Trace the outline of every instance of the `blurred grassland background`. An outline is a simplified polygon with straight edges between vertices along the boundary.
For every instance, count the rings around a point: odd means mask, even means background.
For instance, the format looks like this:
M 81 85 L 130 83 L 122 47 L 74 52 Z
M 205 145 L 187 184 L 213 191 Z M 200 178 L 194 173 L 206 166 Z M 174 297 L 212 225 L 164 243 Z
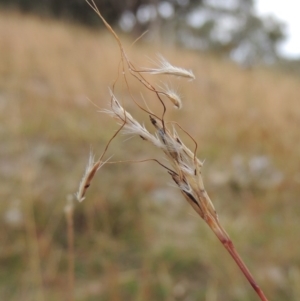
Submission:
M 117 44 L 107 32 L 88 29 L 79 26 L 32 16 L 0 12 L 0 19 L 0 198 L 0 262 L 0 300 L 68 300 L 67 265 L 67 231 L 64 208 L 76 190 L 86 164 L 90 148 L 99 156 L 117 127 L 115 121 L 97 111 L 88 98 L 102 108 L 107 108 L 110 99 L 108 89 L 117 76 L 120 56 Z M 137 66 L 149 66 L 149 60 L 159 52 L 175 65 L 194 70 L 196 81 L 188 82 L 176 79 L 172 80 L 184 97 L 183 110 L 177 111 L 168 106 L 167 120 L 176 120 L 198 140 L 198 157 L 205 160 L 203 175 L 207 189 L 219 214 L 221 222 L 232 238 L 239 252 L 270 300 L 300 300 L 300 255 L 299 251 L 300 179 L 299 161 L 300 145 L 300 118 L 299 95 L 300 78 L 280 71 L 259 67 L 245 70 L 230 62 L 210 55 L 139 42 L 132 46 L 132 40 L 120 35 L 129 56 Z M 170 186 L 171 181 L 166 172 L 155 163 L 105 165 L 96 176 L 84 202 L 75 204 L 74 213 L 75 248 L 75 300 L 158 300 L 253 301 L 258 299 L 232 260 L 202 220 L 198 218 L 176 189 Z M 108 155 L 114 155 L 113 160 L 161 158 L 150 144 L 136 138 L 125 141 L 128 137 L 120 135 L 111 145 Z M 120 81 L 115 91 L 117 96 L 138 120 L 148 120 L 147 115 L 138 110 L 130 99 L 125 84 Z M 150 93 L 143 91 L 144 98 L 154 111 L 161 112 L 161 107 Z M 132 94 L 142 102 L 142 85 L 136 81 L 130 81 Z M 148 78 L 157 83 L 165 78 Z

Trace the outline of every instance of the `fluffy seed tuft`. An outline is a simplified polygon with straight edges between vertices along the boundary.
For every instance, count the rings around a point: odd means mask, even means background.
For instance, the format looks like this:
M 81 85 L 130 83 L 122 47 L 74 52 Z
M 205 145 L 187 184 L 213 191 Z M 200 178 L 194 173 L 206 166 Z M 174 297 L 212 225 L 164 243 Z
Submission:
M 165 91 L 164 91 L 160 93 L 164 95 L 175 105 L 173 106 L 177 109 L 181 109 L 182 107 L 182 103 L 180 95 L 173 89 L 171 88 L 167 85 L 165 85 Z
M 159 59 L 158 66 L 157 68 L 147 68 L 142 70 L 142 72 L 145 72 L 151 74 L 161 74 L 172 75 L 180 77 L 188 78 L 188 79 L 192 80 L 196 79 L 192 71 L 179 67 L 174 66 L 169 63 L 163 56 L 159 55 L 158 54 Z
M 81 181 L 80 182 L 78 191 L 75 195 L 77 200 L 80 202 L 81 202 L 85 199 L 84 195 L 85 195 L 87 189 L 89 188 L 91 181 L 93 178 L 96 172 L 103 166 L 105 162 L 97 161 L 98 162 L 94 163 L 94 156 L 91 151 L 89 158 L 88 165 L 87 163 L 86 169 Z

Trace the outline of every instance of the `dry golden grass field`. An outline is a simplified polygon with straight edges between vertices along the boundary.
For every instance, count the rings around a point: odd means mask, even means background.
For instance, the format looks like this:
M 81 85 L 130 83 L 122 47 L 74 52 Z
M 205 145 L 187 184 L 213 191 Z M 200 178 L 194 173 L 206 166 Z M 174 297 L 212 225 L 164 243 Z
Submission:
M 259 299 L 226 251 L 207 226 L 192 210 L 161 167 L 153 162 L 104 165 L 94 179 L 83 203 L 74 202 L 74 290 L 69 286 L 67 228 L 65 208 L 77 190 L 91 147 L 98 157 L 112 135 L 118 128 L 115 121 L 103 114 L 91 102 L 102 108 L 107 108 L 110 98 L 108 89 L 117 77 L 120 54 L 117 44 L 108 32 L 86 29 L 75 25 L 12 13 L 2 12 L 0 16 L 0 221 L 0 300 L 23 301 L 81 300 L 138 301 L 159 300 L 247 301 Z M 300 96 L 300 78 L 269 69 L 259 68 L 244 70 L 226 60 L 199 53 L 157 45 L 152 45 L 139 41 L 132 46 L 132 41 L 121 35 L 121 39 L 131 60 L 138 66 L 149 66 L 159 51 L 174 65 L 193 70 L 197 79 L 190 82 L 177 79 L 171 80 L 183 97 L 183 110 L 175 110 L 169 105 L 166 119 L 178 121 L 198 141 L 198 157 L 206 160 L 202 173 L 209 194 L 219 214 L 220 219 L 255 278 L 271 301 L 300 300 Z M 160 156 L 149 143 L 121 135 L 112 142 L 106 157 L 113 155 L 113 160 L 141 160 Z M 140 121 L 147 120 L 147 115 L 139 111 L 131 100 L 124 83 L 120 79 L 114 93 Z M 151 109 L 161 112 L 160 104 L 152 100 L 137 81 L 130 81 L 131 93 L 143 103 L 141 92 Z

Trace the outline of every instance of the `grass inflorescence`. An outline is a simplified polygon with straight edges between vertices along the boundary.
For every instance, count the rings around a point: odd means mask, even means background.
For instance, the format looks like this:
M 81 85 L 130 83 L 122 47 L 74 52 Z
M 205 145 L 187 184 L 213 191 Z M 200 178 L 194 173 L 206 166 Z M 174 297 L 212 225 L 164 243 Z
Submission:
M 117 132 L 112 136 L 99 160 L 94 164 L 94 160 L 90 158 L 85 174 L 80 184 L 77 199 L 82 202 L 86 191 L 89 187 L 94 176 L 97 171 L 103 164 L 102 159 L 106 152 L 111 141 L 121 132 L 139 137 L 143 140 L 151 143 L 156 147 L 160 149 L 167 159 L 170 168 L 155 159 L 167 171 L 186 200 L 207 224 L 225 247 L 262 301 L 267 301 L 266 297 L 256 282 L 237 252 L 229 236 L 221 225 L 215 208 L 208 194 L 205 189 L 201 172 L 203 163 L 197 157 L 197 151 L 198 145 L 194 138 L 177 123 L 173 122 L 166 122 L 165 117 L 167 108 L 163 100 L 160 95 L 163 94 L 168 97 L 177 108 L 182 108 L 182 103 L 178 96 L 170 90 L 162 93 L 144 77 L 144 74 L 157 75 L 166 75 L 185 78 L 192 80 L 196 79 L 193 72 L 180 67 L 176 67 L 171 64 L 163 57 L 159 55 L 159 63 L 157 68 L 136 68 L 131 62 L 118 36 L 106 21 L 101 14 L 93 0 L 87 1 L 87 2 L 103 21 L 106 27 L 115 38 L 118 44 L 121 54 L 121 67 L 124 81 L 130 96 L 130 87 L 126 71 L 137 80 L 141 83 L 142 87 L 151 91 L 156 101 L 161 103 L 162 107 L 162 113 L 156 114 L 147 109 L 140 106 L 132 96 L 132 100 L 137 106 L 149 115 L 150 121 L 156 131 L 153 135 L 147 130 L 145 126 L 140 124 L 123 106 L 114 94 L 114 89 L 111 92 L 110 108 L 103 111 L 117 120 L 120 126 Z M 175 129 L 176 124 L 192 141 L 195 145 L 195 149 L 192 151 L 184 144 Z M 169 129 L 169 124 L 174 124 L 172 129 Z M 115 88 L 116 81 L 113 86 Z

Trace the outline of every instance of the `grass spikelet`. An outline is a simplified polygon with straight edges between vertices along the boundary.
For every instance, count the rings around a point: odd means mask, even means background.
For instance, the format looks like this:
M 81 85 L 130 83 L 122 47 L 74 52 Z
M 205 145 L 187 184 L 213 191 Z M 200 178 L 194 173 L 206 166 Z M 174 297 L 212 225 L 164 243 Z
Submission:
M 176 109 L 181 109 L 182 107 L 182 103 L 180 95 L 173 89 L 171 89 L 167 84 L 166 86 L 166 90 L 159 93 L 165 95 L 173 104 Z
M 123 132 L 127 134 L 133 134 L 139 136 L 144 140 L 148 141 L 152 143 L 156 146 L 160 148 L 164 148 L 164 146 L 157 137 L 148 132 L 146 128 L 133 118 L 131 114 L 126 111 L 121 105 L 111 90 L 110 89 L 111 97 L 111 110 L 103 110 L 102 112 L 106 113 L 120 121 L 120 122 L 123 126 Z
M 174 66 L 170 63 L 161 55 L 159 55 L 158 67 L 156 68 L 146 68 L 140 71 L 147 73 L 155 75 L 155 74 L 159 74 L 172 75 L 180 77 L 188 78 L 188 79 L 192 80 L 196 79 L 192 71 L 179 67 Z
M 75 195 L 77 200 L 80 202 L 81 202 L 85 199 L 84 195 L 85 196 L 86 191 L 89 187 L 92 180 L 98 170 L 102 167 L 105 162 L 97 161 L 98 162 L 94 163 L 94 156 L 91 151 L 89 158 L 88 164 L 87 164 L 85 172 L 83 177 L 81 181 L 80 182 L 78 191 Z

